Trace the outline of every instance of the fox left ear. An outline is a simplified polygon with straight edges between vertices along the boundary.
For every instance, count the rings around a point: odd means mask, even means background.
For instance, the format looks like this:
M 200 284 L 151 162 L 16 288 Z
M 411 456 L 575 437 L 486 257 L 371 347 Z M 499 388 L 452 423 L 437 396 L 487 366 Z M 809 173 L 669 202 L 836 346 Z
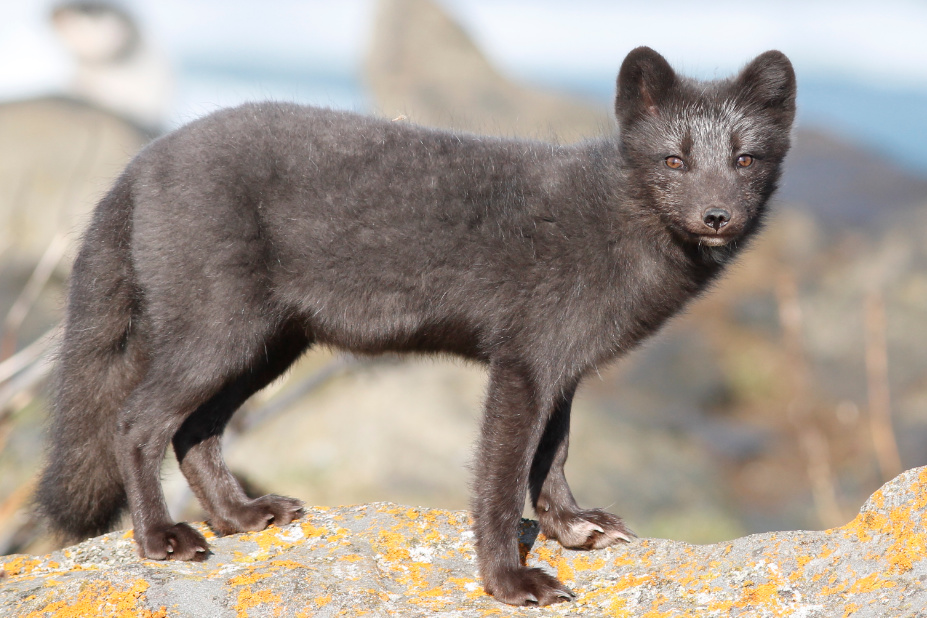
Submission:
M 782 52 L 771 50 L 758 56 L 744 68 L 734 81 L 734 87 L 740 99 L 746 103 L 773 112 L 790 125 L 795 115 L 796 77 L 791 62 Z

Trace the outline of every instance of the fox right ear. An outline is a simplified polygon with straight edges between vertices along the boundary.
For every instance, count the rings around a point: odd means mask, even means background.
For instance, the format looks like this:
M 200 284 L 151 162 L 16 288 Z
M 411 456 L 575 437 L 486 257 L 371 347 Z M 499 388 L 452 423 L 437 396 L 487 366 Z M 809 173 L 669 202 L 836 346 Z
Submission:
M 636 119 L 650 116 L 654 117 L 659 116 L 661 105 L 676 82 L 676 74 L 664 57 L 649 47 L 641 46 L 631 51 L 625 59 L 618 74 L 615 113 L 621 124 L 624 125 Z

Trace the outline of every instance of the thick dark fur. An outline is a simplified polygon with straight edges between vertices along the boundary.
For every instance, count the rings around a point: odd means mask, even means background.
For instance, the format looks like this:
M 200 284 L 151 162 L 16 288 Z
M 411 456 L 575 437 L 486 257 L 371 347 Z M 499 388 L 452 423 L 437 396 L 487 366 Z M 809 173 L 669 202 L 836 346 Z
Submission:
M 218 441 L 232 413 L 251 395 L 283 372 L 307 348 L 318 343 L 365 354 L 400 351 L 455 354 L 488 365 L 490 384 L 475 465 L 473 511 L 479 567 L 486 590 L 508 604 L 547 604 L 573 597 L 559 580 L 520 564 L 515 531 L 527 491 L 545 534 L 572 548 L 601 548 L 632 536 L 617 516 L 577 506 L 564 477 L 572 396 L 584 375 L 632 349 L 707 286 L 759 227 L 786 153 L 794 114 L 795 78 L 789 61 L 779 51 L 762 54 L 733 79 L 705 84 L 679 77 L 656 51 L 639 47 L 626 58 L 619 75 L 616 108 L 620 134 L 568 147 L 450 133 L 345 113 L 284 104 L 254 104 L 212 114 L 152 143 L 136 157 L 97 208 L 74 267 L 59 372 L 48 465 L 38 491 L 38 502 L 56 529 L 80 538 L 108 529 L 128 505 L 142 557 L 204 560 L 208 544 L 192 527 L 170 520 L 160 487 L 159 468 L 168 444 L 173 444 L 183 472 L 217 530 L 229 534 L 298 518 L 301 503 L 277 496 L 248 499 L 223 462 Z

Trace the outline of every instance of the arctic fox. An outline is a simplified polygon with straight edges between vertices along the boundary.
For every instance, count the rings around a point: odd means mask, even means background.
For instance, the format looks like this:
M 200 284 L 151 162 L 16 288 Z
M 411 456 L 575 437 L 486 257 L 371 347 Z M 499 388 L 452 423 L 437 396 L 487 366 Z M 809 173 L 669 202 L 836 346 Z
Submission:
M 629 53 L 619 72 L 615 106 L 618 133 L 568 146 L 454 133 L 347 113 L 279 103 L 250 104 L 209 115 L 153 142 L 136 157 L 97 207 L 73 269 L 50 434 L 49 460 L 38 490 L 38 502 L 56 530 L 78 538 L 107 530 L 128 506 L 141 556 L 154 559 L 204 560 L 208 543 L 190 525 L 171 521 L 160 486 L 159 467 L 169 444 L 216 532 L 227 534 L 287 523 L 301 515 L 300 501 L 273 495 L 250 499 L 222 461 L 219 437 L 236 409 L 315 344 L 361 353 L 413 352 L 454 354 L 486 364 L 490 380 L 476 457 L 472 511 L 479 571 L 486 591 L 505 603 L 544 605 L 573 598 L 573 593 L 553 576 L 520 564 L 516 532 L 527 492 L 545 535 L 570 548 L 599 549 L 634 536 L 616 515 L 577 506 L 565 478 L 571 399 L 584 376 L 636 346 L 704 289 L 759 229 L 789 146 L 797 89 L 792 65 L 780 51 L 766 51 L 731 79 L 703 83 L 678 76 L 660 54 L 642 46 Z

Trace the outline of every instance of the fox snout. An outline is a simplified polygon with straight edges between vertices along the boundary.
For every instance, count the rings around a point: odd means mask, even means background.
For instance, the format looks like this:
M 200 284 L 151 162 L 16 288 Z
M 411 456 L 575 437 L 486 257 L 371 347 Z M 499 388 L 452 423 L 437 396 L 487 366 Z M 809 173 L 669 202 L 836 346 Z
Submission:
M 706 226 L 713 229 L 717 232 L 731 221 L 732 217 L 731 213 L 726 209 L 714 207 L 710 207 L 703 212 L 703 221 Z

